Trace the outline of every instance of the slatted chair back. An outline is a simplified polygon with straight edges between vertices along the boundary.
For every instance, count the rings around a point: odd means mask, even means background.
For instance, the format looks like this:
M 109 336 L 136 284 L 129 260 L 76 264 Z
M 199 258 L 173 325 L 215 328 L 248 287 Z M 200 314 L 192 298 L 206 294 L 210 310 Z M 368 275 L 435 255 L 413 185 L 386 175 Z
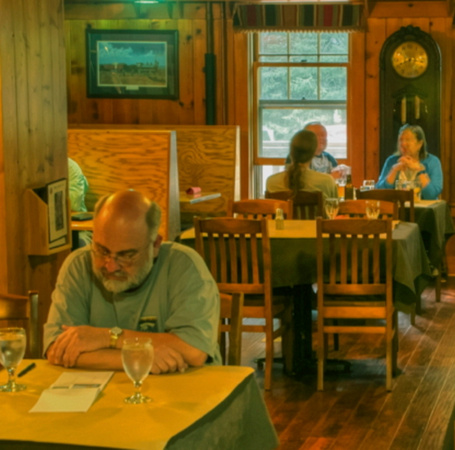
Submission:
M 242 324 L 242 331 L 265 333 L 266 357 L 264 386 L 266 390 L 270 389 L 271 385 L 274 350 L 273 340 L 280 336 L 287 339 L 291 319 L 290 302 L 274 302 L 271 281 L 271 263 L 270 242 L 266 219 L 240 219 L 230 218 L 194 219 L 196 249 L 205 261 L 218 285 L 219 290 L 223 293 L 244 295 L 243 318 L 264 318 L 265 324 Z M 273 318 L 279 319 L 280 325 L 274 330 Z M 283 343 L 283 349 L 288 348 L 287 344 Z
M 398 216 L 399 220 L 404 221 L 415 222 L 414 195 L 413 190 L 378 189 L 372 189 L 374 190 L 361 191 L 357 191 L 357 199 L 371 199 L 395 202 L 398 208 Z
M 283 212 L 284 219 L 292 219 L 293 211 L 293 204 L 292 200 L 264 199 L 248 199 L 237 201 L 228 200 L 228 209 L 227 216 L 232 217 L 252 219 L 260 219 L 264 218 L 271 219 L 275 218 L 276 211 L 279 207 Z
M 231 295 L 224 293 L 220 293 L 220 311 L 219 342 L 224 364 L 231 365 L 241 365 L 242 325 L 244 299 L 243 295 L 238 293 Z M 228 338 L 228 350 L 226 353 L 226 334 Z
M 292 191 L 268 192 L 265 193 L 266 198 L 272 198 L 285 200 L 290 198 L 293 202 L 293 218 L 299 220 L 314 220 L 318 217 L 323 217 L 324 213 L 323 206 L 323 195 L 321 191 L 314 191 L 300 190 L 294 197 Z
M 41 358 L 40 348 L 41 350 L 39 329 L 38 310 L 38 303 L 39 301 L 38 292 L 29 290 L 28 295 L 17 295 L 0 293 L 0 327 L 22 327 L 26 329 L 27 337 L 27 346 L 26 357 L 33 358 Z
M 338 214 L 344 216 L 357 217 L 361 218 L 366 216 L 366 204 L 367 200 L 347 200 L 339 202 L 339 209 Z M 398 207 L 396 203 L 382 200 L 380 203 L 380 213 L 379 217 L 383 219 L 390 218 L 394 220 L 398 220 Z
M 354 219 L 326 220 L 319 218 L 317 222 L 318 345 L 318 389 L 323 391 L 323 380 L 325 360 L 327 353 L 327 335 L 334 333 L 379 333 L 384 335 L 386 344 L 386 390 L 392 390 L 392 376 L 396 368 L 397 332 L 397 315 L 393 305 L 392 254 L 392 219 L 380 220 Z

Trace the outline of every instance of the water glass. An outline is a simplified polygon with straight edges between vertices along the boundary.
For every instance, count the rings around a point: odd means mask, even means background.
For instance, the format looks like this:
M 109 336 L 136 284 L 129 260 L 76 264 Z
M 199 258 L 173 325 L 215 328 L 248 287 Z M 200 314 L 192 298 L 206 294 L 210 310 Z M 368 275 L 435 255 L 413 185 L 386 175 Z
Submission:
M 136 390 L 133 395 L 124 399 L 125 403 L 134 404 L 138 404 L 150 402 L 151 398 L 144 396 L 141 392 L 142 383 L 149 374 L 153 363 L 154 355 L 154 351 L 151 339 L 142 337 L 124 339 L 122 349 L 122 363 L 125 371 L 128 376 L 133 382 Z
M 417 202 L 421 200 L 421 192 L 422 188 L 421 184 L 419 180 L 402 180 L 400 179 L 395 181 L 395 189 L 400 190 L 413 190 L 414 192 L 414 202 Z
M 380 201 L 378 200 L 366 200 L 366 215 L 368 219 L 376 219 L 379 217 L 380 211 Z
M 0 386 L 0 391 L 7 392 L 17 392 L 26 389 L 25 385 L 16 383 L 15 370 L 22 360 L 24 356 L 26 348 L 26 334 L 24 328 L 0 328 L 0 363 L 7 369 L 8 375 L 8 380 L 7 384 Z
M 329 219 L 333 219 L 337 216 L 339 208 L 339 199 L 337 198 L 327 198 L 325 201 L 325 210 L 327 215 Z

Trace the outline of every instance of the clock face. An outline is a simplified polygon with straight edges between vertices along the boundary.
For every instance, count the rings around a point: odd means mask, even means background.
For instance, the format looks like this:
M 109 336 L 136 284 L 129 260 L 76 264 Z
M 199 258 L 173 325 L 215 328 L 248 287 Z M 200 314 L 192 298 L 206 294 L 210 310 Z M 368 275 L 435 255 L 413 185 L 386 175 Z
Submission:
M 394 51 L 392 55 L 392 66 L 399 75 L 405 78 L 415 78 L 423 74 L 426 70 L 428 66 L 428 56 L 426 50 L 419 44 L 413 41 L 409 41 L 399 45 Z

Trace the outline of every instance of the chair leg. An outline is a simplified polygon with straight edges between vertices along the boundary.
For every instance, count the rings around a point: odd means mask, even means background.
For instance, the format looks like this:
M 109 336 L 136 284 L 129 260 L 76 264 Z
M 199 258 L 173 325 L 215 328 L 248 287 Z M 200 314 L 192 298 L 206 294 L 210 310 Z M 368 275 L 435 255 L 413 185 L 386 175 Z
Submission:
M 392 370 L 393 376 L 396 376 L 398 373 L 397 359 L 399 347 L 399 343 L 398 322 L 398 316 L 396 311 L 395 310 L 394 317 L 394 324 L 393 337 L 392 358 L 392 364 L 393 362 Z
M 441 296 L 441 285 L 442 273 L 441 275 L 442 269 L 442 264 L 440 264 L 438 268 L 438 273 L 435 279 L 435 300 L 436 302 L 440 302 Z
M 272 323 L 266 323 L 266 336 L 265 349 L 266 353 L 265 358 L 265 366 L 264 387 L 265 390 L 271 390 L 272 373 L 272 369 L 274 358 L 274 353 L 273 330 L 273 320 Z
M 324 391 L 324 379 L 325 365 L 327 353 L 327 345 L 328 341 L 327 336 L 324 332 L 322 326 L 318 326 L 318 344 L 317 355 L 318 359 L 317 368 L 317 391 Z
M 284 329 L 282 336 L 282 352 L 285 372 L 292 373 L 294 368 L 293 366 L 294 360 L 294 343 L 295 335 L 293 315 L 293 310 L 292 305 L 286 309 L 283 316 L 283 323 L 282 325 Z

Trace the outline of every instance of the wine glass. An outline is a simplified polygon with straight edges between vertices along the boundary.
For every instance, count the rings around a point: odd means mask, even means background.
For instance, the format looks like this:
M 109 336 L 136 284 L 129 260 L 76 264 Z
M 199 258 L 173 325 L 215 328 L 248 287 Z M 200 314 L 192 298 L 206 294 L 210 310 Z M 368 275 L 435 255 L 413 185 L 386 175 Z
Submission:
M 16 328 L 0 328 L 0 363 L 7 369 L 8 375 L 8 380 L 7 384 L 0 386 L 0 391 L 5 392 L 17 392 L 26 389 L 25 385 L 16 383 L 15 370 L 22 360 L 24 356 L 26 347 L 26 334 L 24 328 Z
M 152 367 L 154 356 L 154 351 L 151 339 L 142 337 L 124 339 L 122 349 L 122 361 L 124 369 L 129 378 L 133 381 L 136 392 L 131 396 L 124 399 L 125 403 L 136 404 L 151 402 L 151 398 L 144 396 L 141 392 L 142 381 L 147 377 Z
M 366 215 L 368 219 L 376 219 L 379 217 L 380 211 L 380 201 L 378 200 L 366 200 Z
M 327 198 L 325 201 L 325 209 L 326 213 L 329 218 L 329 219 L 333 219 L 337 216 L 339 208 L 339 202 L 338 198 Z

